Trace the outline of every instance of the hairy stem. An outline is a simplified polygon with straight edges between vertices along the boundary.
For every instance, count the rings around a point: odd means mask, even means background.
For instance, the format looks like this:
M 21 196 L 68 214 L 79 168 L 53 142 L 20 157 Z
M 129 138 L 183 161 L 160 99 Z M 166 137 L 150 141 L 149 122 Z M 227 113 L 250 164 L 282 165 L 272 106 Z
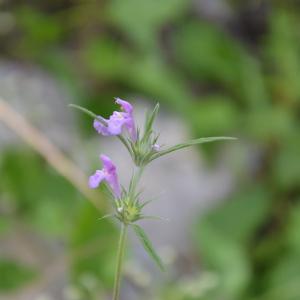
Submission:
M 115 277 L 114 289 L 113 296 L 113 300 L 119 300 L 120 290 L 121 281 L 122 269 L 123 260 L 125 249 L 126 240 L 127 234 L 127 226 L 126 224 L 122 224 L 120 236 L 119 241 L 117 257 L 117 263 Z

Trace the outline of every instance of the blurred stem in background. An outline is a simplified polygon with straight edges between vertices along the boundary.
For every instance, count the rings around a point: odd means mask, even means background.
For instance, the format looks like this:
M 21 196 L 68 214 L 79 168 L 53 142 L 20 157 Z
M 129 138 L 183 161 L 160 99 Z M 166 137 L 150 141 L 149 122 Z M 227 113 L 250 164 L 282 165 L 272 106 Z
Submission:
M 87 178 L 80 169 L 70 160 L 41 132 L 30 124 L 26 119 L 9 105 L 7 101 L 0 99 L 0 119 L 4 124 L 18 135 L 37 152 L 61 175 L 65 178 L 89 200 L 90 200 L 95 207 L 101 210 L 105 207 L 105 201 L 102 200 L 98 193 L 96 193 L 87 188 L 86 184 Z

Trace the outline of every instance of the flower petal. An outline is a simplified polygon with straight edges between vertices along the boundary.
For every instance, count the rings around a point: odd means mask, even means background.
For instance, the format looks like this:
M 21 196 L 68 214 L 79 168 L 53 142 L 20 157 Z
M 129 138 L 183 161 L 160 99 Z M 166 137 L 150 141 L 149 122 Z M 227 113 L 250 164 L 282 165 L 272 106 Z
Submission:
M 95 119 L 93 125 L 95 129 L 98 133 L 103 135 L 104 136 L 108 136 L 110 135 L 107 126 L 106 126 L 100 121 Z M 104 119 L 102 120 L 107 122 L 107 120 Z
M 103 170 L 108 173 L 113 172 L 117 171 L 116 170 L 116 167 L 112 161 L 109 157 L 103 154 L 102 155 L 101 153 L 100 158 L 103 164 Z
M 126 120 L 125 125 L 128 131 L 133 142 L 135 142 L 137 139 L 137 133 L 134 120 L 132 117 L 130 117 L 126 118 Z
M 105 176 L 103 171 L 101 170 L 97 170 L 93 175 L 89 177 L 89 187 L 93 189 L 97 188 L 103 179 L 105 179 Z
M 118 198 L 121 196 L 121 189 L 118 178 L 116 167 L 108 156 L 102 154 L 100 157 L 103 163 L 103 171 L 105 178 L 105 179 L 112 189 L 112 192 L 113 190 L 115 196 Z
M 126 112 L 130 114 L 133 112 L 133 106 L 128 102 L 119 98 L 115 98 L 116 100 L 115 102 L 120 105 L 122 109 Z
M 111 188 L 114 194 L 117 198 L 120 198 L 121 196 L 121 188 L 119 183 L 118 176 L 116 172 L 112 173 L 110 173 L 106 175 L 105 179 Z
M 124 114 L 125 113 L 117 112 L 115 111 L 110 117 L 108 121 L 108 131 L 110 135 L 120 135 L 122 132 L 123 125 L 125 124 L 126 120 Z

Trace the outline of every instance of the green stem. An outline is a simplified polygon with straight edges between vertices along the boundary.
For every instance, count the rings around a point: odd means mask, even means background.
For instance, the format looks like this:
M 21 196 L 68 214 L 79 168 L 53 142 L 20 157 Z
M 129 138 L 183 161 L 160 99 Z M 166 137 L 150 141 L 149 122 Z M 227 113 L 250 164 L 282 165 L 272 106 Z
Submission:
M 126 240 L 127 234 L 127 226 L 126 224 L 122 224 L 120 236 L 119 241 L 117 257 L 117 263 L 115 277 L 114 289 L 113 296 L 113 300 L 119 300 L 120 289 L 121 279 L 122 269 L 122 265 L 125 249 Z

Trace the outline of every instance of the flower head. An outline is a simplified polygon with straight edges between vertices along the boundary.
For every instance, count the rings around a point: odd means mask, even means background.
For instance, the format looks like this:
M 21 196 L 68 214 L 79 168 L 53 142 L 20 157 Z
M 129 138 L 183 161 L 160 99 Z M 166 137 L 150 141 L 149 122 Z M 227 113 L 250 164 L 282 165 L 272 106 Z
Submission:
M 117 198 L 120 198 L 121 194 L 121 188 L 118 180 L 118 176 L 116 171 L 116 167 L 108 156 L 104 155 L 100 155 L 100 159 L 102 160 L 103 165 L 103 169 L 99 170 L 95 170 L 97 171 L 89 178 L 89 184 L 90 188 L 94 189 L 98 187 L 100 183 L 104 180 L 108 183 L 112 190 L 114 194 Z
M 131 139 L 135 142 L 137 138 L 137 134 L 133 114 L 133 106 L 128 102 L 119 98 L 116 98 L 116 103 L 120 105 L 122 110 L 121 112 L 115 111 L 113 113 L 109 118 L 110 119 L 105 119 L 101 117 L 98 119 L 94 120 L 94 127 L 97 132 L 105 136 L 113 136 L 122 134 L 123 128 L 127 129 L 130 135 Z

